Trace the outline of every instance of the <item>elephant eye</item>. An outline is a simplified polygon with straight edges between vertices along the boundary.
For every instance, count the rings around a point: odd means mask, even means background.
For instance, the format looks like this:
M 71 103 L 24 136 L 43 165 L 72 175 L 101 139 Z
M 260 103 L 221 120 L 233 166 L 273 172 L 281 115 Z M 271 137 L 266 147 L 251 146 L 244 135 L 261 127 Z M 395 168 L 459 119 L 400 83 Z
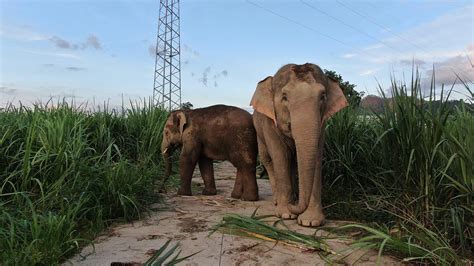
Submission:
M 288 101 L 287 94 L 285 93 L 283 93 L 282 97 L 282 101 Z
M 321 95 L 321 101 L 326 101 L 327 98 L 325 93 Z

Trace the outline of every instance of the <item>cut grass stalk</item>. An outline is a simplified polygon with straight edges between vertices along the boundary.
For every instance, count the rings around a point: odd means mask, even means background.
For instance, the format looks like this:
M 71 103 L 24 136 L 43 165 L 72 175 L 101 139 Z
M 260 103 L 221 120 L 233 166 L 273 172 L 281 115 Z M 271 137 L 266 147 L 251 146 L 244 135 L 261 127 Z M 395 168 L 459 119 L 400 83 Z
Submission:
M 281 229 L 276 226 L 276 222 L 274 225 L 270 225 L 263 220 L 270 216 L 256 216 L 255 213 L 248 217 L 236 214 L 226 214 L 220 223 L 213 227 L 211 234 L 217 231 L 228 234 L 242 236 L 255 239 L 280 243 L 286 245 L 306 250 L 321 251 L 317 254 L 325 260 L 328 260 L 327 254 L 336 255 L 337 253 L 329 247 L 323 237 L 318 237 L 314 235 L 307 235 L 285 229 Z

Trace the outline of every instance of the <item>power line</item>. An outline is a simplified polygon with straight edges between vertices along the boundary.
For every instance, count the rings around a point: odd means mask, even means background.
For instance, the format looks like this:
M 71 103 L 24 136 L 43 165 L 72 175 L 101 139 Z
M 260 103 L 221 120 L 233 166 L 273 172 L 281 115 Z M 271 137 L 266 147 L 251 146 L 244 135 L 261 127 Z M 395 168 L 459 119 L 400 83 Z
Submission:
M 283 15 L 265 7 L 254 2 L 250 0 L 246 0 L 246 2 L 273 15 L 281 18 L 289 22 L 299 26 L 315 33 L 325 37 L 336 42 L 353 50 L 354 51 L 358 52 L 358 53 L 367 55 L 371 57 L 376 57 L 376 56 L 363 50 L 362 50 L 355 48 L 351 45 L 343 41 L 333 37 L 318 30 L 293 19 Z M 463 73 L 464 71 L 459 69 L 458 68 L 459 72 Z M 412 45 L 416 46 L 415 44 Z M 300 1 L 303 2 L 302 0 Z
M 275 12 L 272 10 L 258 4 L 249 0 L 245 0 L 248 1 L 246 2 L 253 5 L 272 14 L 288 21 L 302 27 L 314 32 L 325 37 L 337 42 L 345 46 L 350 46 L 350 45 L 331 36 L 317 30 L 313 28 L 303 24 L 297 21 L 287 17 Z
M 418 45 L 403 37 L 395 32 L 394 32 L 389 28 L 382 25 L 373 19 L 372 19 L 367 15 L 365 15 L 356 10 L 351 8 L 346 4 L 342 3 L 340 0 L 336 0 L 337 3 L 346 9 L 359 16 L 365 19 L 371 23 L 388 32 L 390 32 L 402 40 L 412 45 L 417 48 L 422 50 L 426 52 L 429 52 L 422 47 Z
M 366 52 L 355 48 L 351 45 L 345 42 L 333 37 L 318 30 L 312 27 L 306 25 L 302 23 L 290 18 L 273 11 L 273 10 L 267 8 L 249 0 L 246 0 L 246 2 L 267 12 L 299 26 L 306 29 L 325 37 L 338 43 L 351 49 L 360 53 L 365 54 L 369 56 L 375 56 L 368 53 Z
M 322 14 L 327 16 L 352 29 L 366 36 L 371 39 L 376 41 L 384 45 L 389 48 L 390 48 L 399 52 L 403 52 L 400 50 L 392 46 L 372 35 L 338 18 L 328 13 L 323 10 L 312 5 L 307 2 L 306 2 L 302 0 L 299 1 L 312 9 L 317 11 Z
M 423 47 L 419 46 L 407 39 L 394 32 L 388 28 L 378 23 L 367 15 L 362 14 L 351 8 L 347 5 L 343 4 L 340 0 L 336 0 L 337 3 L 357 15 L 364 18 L 373 24 L 377 26 L 386 31 L 390 32 L 402 40 L 425 52 L 427 55 L 431 53 Z M 300 2 L 317 11 L 357 31 L 380 43 L 381 43 L 388 47 L 398 51 L 398 52 L 403 53 L 403 52 L 389 45 L 385 42 L 380 40 L 364 31 L 359 29 L 332 15 L 319 8 L 316 7 L 308 3 L 303 0 L 300 0 Z M 464 74 L 464 70 L 454 67 L 458 71 Z M 474 69 L 474 66 L 470 59 L 467 55 L 470 64 Z
M 426 49 L 425 48 L 414 43 L 410 40 L 402 36 L 381 24 L 376 21 L 368 15 L 354 9 L 349 6 L 341 1 L 342 0 L 336 0 L 337 3 L 341 6 L 353 13 L 365 19 L 371 23 L 388 32 L 390 32 L 395 36 L 418 49 L 424 51 L 428 56 L 431 52 Z M 465 71 L 461 69 L 456 67 L 456 70 L 460 72 L 465 74 Z M 469 57 L 470 56 L 467 56 L 470 64 L 474 67 Z M 371 3 L 372 7 L 375 7 L 372 5 Z

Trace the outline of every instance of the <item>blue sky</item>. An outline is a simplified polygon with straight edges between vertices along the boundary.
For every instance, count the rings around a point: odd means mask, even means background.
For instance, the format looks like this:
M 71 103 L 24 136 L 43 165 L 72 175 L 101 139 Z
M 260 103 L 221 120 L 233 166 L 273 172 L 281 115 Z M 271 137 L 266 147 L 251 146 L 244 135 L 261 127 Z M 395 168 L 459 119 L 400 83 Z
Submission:
M 472 1 L 351 1 L 347 0 L 327 1 L 190 1 L 181 1 L 182 98 L 198 107 L 221 103 L 247 107 L 258 80 L 275 73 L 278 68 L 287 63 L 313 62 L 326 69 L 334 70 L 367 94 L 377 94 L 377 81 L 385 88 L 390 87 L 390 76 L 410 78 L 413 59 L 418 66 L 423 79 L 427 79 L 434 64 L 438 83 L 452 83 L 455 72 L 467 79 L 474 80 L 474 69 L 468 59 L 474 60 L 474 7 Z M 0 104 L 20 100 L 25 103 L 56 97 L 75 97 L 76 101 L 109 101 L 113 104 L 120 104 L 122 97 L 129 99 L 148 97 L 152 94 L 158 10 L 159 1 L 52 0 L 0 0 L 1 17 L 0 32 Z

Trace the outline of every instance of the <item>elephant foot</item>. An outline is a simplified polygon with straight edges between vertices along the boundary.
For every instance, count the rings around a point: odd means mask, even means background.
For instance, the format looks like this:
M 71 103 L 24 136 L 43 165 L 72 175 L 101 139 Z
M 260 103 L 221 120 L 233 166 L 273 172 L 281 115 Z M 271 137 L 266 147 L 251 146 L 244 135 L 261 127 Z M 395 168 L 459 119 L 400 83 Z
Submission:
M 186 189 L 182 187 L 180 187 L 177 193 L 178 195 L 191 196 L 192 196 L 192 194 L 191 189 Z
M 240 189 L 236 189 L 236 188 L 235 186 L 231 194 L 231 197 L 236 199 L 240 199 L 242 195 L 242 190 Z
M 241 200 L 246 201 L 257 201 L 259 199 L 258 194 L 257 192 L 248 192 L 244 191 L 241 196 Z
M 317 207 L 313 207 L 309 206 L 301 215 L 299 215 L 297 220 L 299 225 L 310 227 L 316 227 L 321 225 L 324 223 L 325 217 L 323 213 L 321 208 Z
M 298 216 L 296 215 L 291 213 L 288 208 L 286 204 L 285 206 L 281 204 L 279 206 L 278 204 L 275 210 L 275 215 L 280 218 L 285 219 L 294 219 Z
M 209 189 L 208 188 L 204 188 L 202 192 L 202 195 L 215 195 L 217 194 L 217 190 L 215 188 Z

